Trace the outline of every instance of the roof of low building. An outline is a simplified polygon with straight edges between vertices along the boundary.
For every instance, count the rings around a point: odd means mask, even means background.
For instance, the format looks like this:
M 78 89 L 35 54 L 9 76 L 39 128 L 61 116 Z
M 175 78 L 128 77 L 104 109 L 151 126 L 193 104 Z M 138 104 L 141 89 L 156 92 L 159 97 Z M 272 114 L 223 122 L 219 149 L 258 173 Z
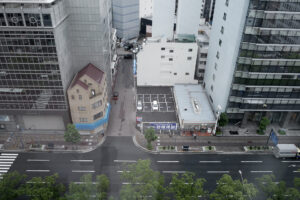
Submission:
M 201 124 L 210 123 L 215 123 L 216 119 L 215 115 L 214 114 L 205 91 L 201 85 L 197 85 L 193 84 L 194 85 L 182 84 L 176 84 L 174 87 L 174 97 L 175 97 L 178 109 L 178 115 L 180 115 L 180 118 L 184 120 L 184 123 L 203 123 Z
M 89 64 L 77 73 L 72 82 L 70 88 L 74 87 L 77 84 L 81 86 L 82 87 L 87 90 L 88 89 L 88 85 L 79 79 L 83 76 L 86 75 L 88 76 L 99 84 L 101 83 L 104 73 L 104 72 L 92 64 L 90 62 Z

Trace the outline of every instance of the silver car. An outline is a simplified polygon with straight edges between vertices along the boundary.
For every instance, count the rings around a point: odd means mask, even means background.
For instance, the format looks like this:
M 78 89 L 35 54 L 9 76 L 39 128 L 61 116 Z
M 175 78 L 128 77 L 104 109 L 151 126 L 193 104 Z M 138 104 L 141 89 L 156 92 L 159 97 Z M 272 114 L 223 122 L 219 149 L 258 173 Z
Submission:
M 137 103 L 137 109 L 138 111 L 142 111 L 143 107 L 142 108 L 142 103 L 143 102 L 139 101 Z

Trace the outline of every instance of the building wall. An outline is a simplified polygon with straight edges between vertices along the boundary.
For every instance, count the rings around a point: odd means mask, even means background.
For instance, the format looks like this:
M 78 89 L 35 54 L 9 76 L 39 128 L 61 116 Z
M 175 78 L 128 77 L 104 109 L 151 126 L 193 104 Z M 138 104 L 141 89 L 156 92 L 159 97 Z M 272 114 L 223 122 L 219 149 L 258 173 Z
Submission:
M 139 0 L 139 14 L 140 18 L 151 17 L 153 14 L 153 0 Z
M 139 27 L 140 22 L 139 17 L 139 0 L 114 0 L 112 1 L 113 11 L 113 25 L 117 30 L 117 36 L 120 38 L 124 40 L 131 39 L 137 37 L 138 37 L 139 31 L 140 25 Z
M 233 78 L 236 63 L 236 59 L 239 51 L 239 47 L 241 40 L 247 13 L 248 6 L 249 4 L 249 0 L 240 0 L 238 4 L 231 0 L 228 6 L 224 5 L 226 0 L 216 0 L 216 6 L 214 14 L 214 22 L 212 26 L 208 53 L 207 64 L 204 81 L 205 87 L 213 105 L 213 106 L 216 111 L 219 104 L 222 108 L 222 111 L 225 111 Z M 226 20 L 223 19 L 225 12 L 226 14 Z M 220 32 L 223 26 L 223 33 Z M 219 43 L 221 39 L 221 45 Z
M 198 47 L 196 43 L 186 43 L 164 42 L 147 42 L 137 56 L 137 86 L 171 86 L 176 83 L 180 84 L 189 83 L 198 83 L 194 78 L 197 56 Z M 191 56 L 191 61 L 186 59 Z M 188 52 L 190 48 L 192 51 Z M 166 50 L 162 50 L 163 47 Z M 168 59 L 174 59 L 171 61 Z
M 202 15 L 204 6 L 204 2 L 203 2 L 199 0 L 187 0 L 189 1 L 183 0 L 179 0 L 178 3 L 177 20 L 176 29 L 176 33 L 179 34 L 193 34 L 197 35 L 200 21 L 200 16 Z
M 170 39 L 174 38 L 173 37 L 173 33 L 175 18 L 175 0 L 154 0 L 153 3 L 153 11 L 152 32 L 152 37 L 164 37 Z

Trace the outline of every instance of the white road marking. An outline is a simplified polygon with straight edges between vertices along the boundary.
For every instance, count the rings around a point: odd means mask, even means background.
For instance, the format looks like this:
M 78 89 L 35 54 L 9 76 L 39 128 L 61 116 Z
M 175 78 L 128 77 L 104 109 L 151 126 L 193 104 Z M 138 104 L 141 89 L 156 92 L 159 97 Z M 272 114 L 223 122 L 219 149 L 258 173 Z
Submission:
M 50 172 L 50 170 L 26 170 L 26 172 Z
M 34 159 L 27 159 L 27 162 L 49 162 L 50 160 Z
M 300 173 L 300 171 L 293 171 L 293 173 Z
M 10 158 L 14 159 L 18 156 L 2 156 L 1 154 L 0 159 L 5 158 Z
M 162 171 L 162 173 L 186 173 L 186 171 Z
M 8 170 L 10 168 L 8 167 L 0 167 L 0 170 Z
M 199 163 L 221 163 L 221 161 L 199 161 Z
M 11 165 L 0 164 L 0 167 L 10 167 Z
M 118 162 L 131 163 L 136 163 L 138 161 L 132 160 L 114 160 L 114 162 Z
M 87 182 L 74 182 L 72 183 L 79 184 L 85 184 Z M 94 183 L 94 185 L 99 183 L 95 182 L 92 182 L 93 185 Z
M 122 182 L 123 185 L 125 185 L 134 184 L 129 182 Z M 145 183 L 133 183 L 135 184 L 136 185 L 143 184 Z
M 7 173 L 8 170 L 0 170 L 0 173 Z
M 264 161 L 241 161 L 241 163 L 262 163 Z
M 18 156 L 18 154 L 8 153 L 1 153 L 2 156 Z
M 159 163 L 179 163 L 179 161 L 156 161 Z
M 93 173 L 96 171 L 90 170 L 72 170 L 73 173 Z
M 282 161 L 280 162 L 287 163 L 300 162 L 299 160 L 297 161 Z
M 117 173 L 122 173 L 126 171 L 124 171 L 117 171 Z M 129 172 L 131 171 L 127 171 L 125 172 Z
M 40 183 L 44 184 L 46 182 L 38 182 L 30 181 L 25 182 L 28 184 L 40 184 Z
M 272 173 L 274 171 L 249 171 L 252 173 Z
M 0 159 L 0 161 L 14 161 L 16 159 Z
M 0 164 L 13 164 L 13 162 L 0 162 Z
M 228 171 L 207 171 L 207 173 L 231 173 Z
M 93 162 L 93 160 L 69 160 L 72 162 Z

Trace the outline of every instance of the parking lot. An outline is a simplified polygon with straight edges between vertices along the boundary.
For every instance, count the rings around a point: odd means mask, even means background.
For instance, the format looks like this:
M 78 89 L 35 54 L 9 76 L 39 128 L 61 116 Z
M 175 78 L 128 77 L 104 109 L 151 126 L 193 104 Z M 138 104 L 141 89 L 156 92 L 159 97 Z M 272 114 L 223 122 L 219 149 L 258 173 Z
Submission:
M 138 111 L 137 112 L 137 116 L 139 116 L 143 117 L 143 122 L 177 122 L 175 105 L 172 88 L 170 87 L 137 87 L 137 101 L 140 101 L 142 105 L 142 110 Z M 153 101 L 157 101 L 158 106 L 158 110 L 153 110 Z

